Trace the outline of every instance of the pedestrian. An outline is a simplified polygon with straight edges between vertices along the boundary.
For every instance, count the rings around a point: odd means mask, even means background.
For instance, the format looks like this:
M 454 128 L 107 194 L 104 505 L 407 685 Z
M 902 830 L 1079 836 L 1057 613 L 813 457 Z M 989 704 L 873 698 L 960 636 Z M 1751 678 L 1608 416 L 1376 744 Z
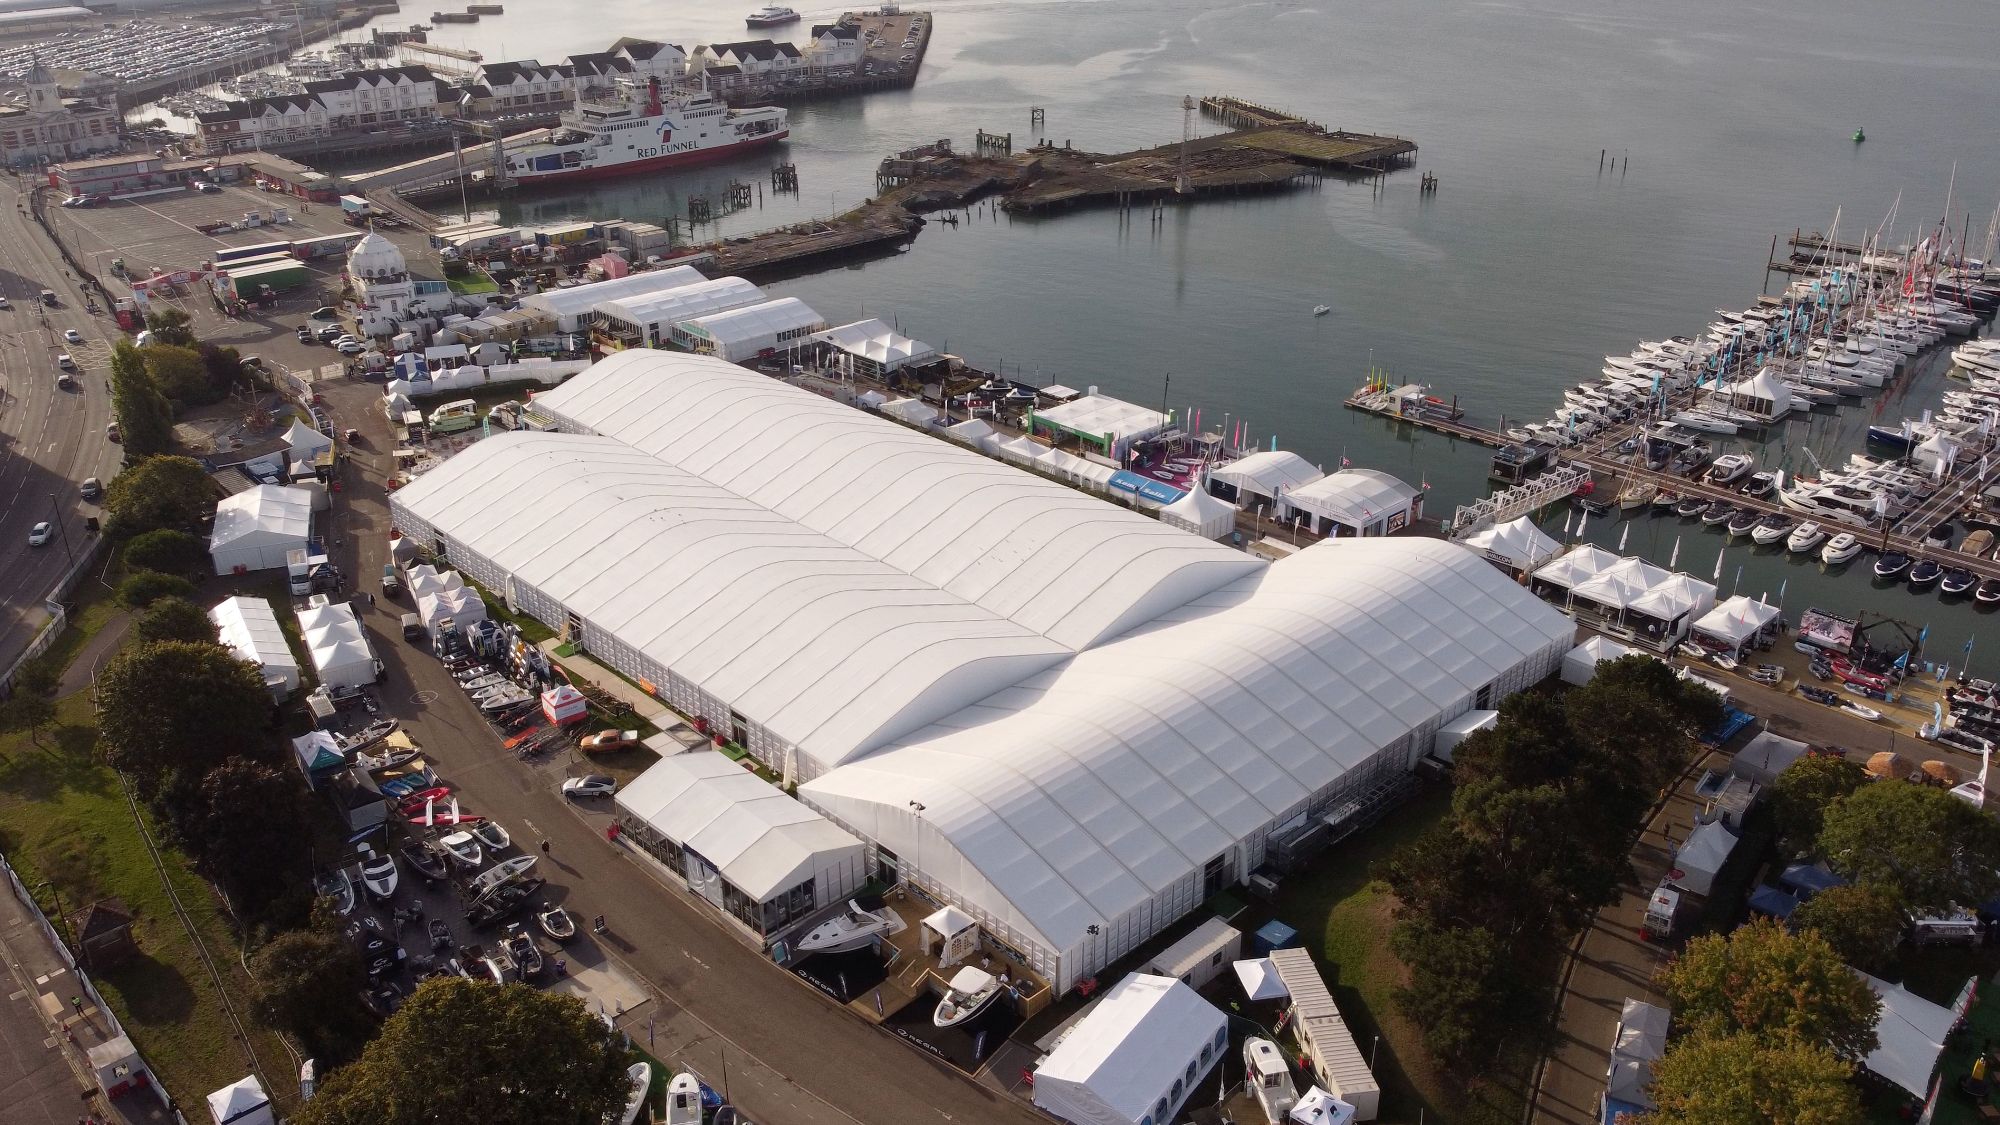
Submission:
M 551 849 L 551 845 L 549 841 L 545 839 L 540 844 L 540 851 L 545 856 L 549 856 Z
M 72 996 L 71 1003 L 77 1015 L 81 1016 L 83 1008 L 83 1000 L 81 996 Z

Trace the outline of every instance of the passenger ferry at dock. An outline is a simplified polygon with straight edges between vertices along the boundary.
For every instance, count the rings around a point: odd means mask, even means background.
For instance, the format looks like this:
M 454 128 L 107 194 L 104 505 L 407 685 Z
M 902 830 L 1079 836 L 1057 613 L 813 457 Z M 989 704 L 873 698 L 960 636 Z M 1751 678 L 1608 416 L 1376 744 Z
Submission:
M 522 186 L 619 176 L 715 161 L 788 138 L 788 112 L 780 106 L 733 110 L 705 89 L 663 92 L 657 78 L 643 84 L 621 82 L 612 97 L 587 99 L 582 97 L 562 115 L 547 140 L 506 149 L 506 173 Z

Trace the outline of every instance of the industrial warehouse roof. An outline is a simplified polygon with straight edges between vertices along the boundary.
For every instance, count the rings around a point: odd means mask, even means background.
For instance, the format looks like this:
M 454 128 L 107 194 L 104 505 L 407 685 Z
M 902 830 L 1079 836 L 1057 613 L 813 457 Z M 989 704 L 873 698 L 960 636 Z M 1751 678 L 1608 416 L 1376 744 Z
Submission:
M 588 313 L 600 302 L 690 285 L 705 280 L 702 274 L 691 266 L 675 266 L 667 268 L 631 274 L 623 277 L 566 288 L 549 289 L 522 299 L 522 306 L 541 309 L 556 317 L 575 317 Z
M 796 298 L 786 297 L 691 318 L 684 323 L 688 331 L 722 344 L 751 341 L 784 333 L 825 327 L 825 320 L 810 306 Z
M 1471 552 L 1433 540 L 1368 538 L 1327 541 L 1162 614 L 1155 623 L 1030 677 L 856 762 L 806 783 L 800 795 L 900 854 L 915 842 L 907 802 L 923 803 L 923 827 L 943 835 L 973 870 L 938 873 L 950 886 L 993 888 L 983 904 L 1064 949 L 1183 878 L 1410 730 L 1469 709 L 1478 690 L 1538 651 L 1572 637 L 1573 625 Z
M 721 311 L 760 303 L 766 299 L 763 290 L 741 278 L 732 276 L 600 301 L 592 308 L 595 312 L 639 326 L 659 324 L 672 325 Z

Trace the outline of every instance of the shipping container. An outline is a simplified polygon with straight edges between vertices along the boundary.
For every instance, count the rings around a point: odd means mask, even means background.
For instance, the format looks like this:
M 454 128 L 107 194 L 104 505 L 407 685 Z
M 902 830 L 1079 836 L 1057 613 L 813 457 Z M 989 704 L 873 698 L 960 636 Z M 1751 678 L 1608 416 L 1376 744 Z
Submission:
M 307 284 L 309 272 L 305 266 L 295 261 L 282 260 L 239 270 L 233 268 L 228 271 L 230 284 L 239 298 L 248 299 L 256 297 L 262 287 L 267 286 L 278 293 Z
M 217 250 L 213 257 L 214 262 L 219 265 L 277 254 L 289 254 L 292 248 L 292 242 L 286 241 L 231 247 L 225 247 Z

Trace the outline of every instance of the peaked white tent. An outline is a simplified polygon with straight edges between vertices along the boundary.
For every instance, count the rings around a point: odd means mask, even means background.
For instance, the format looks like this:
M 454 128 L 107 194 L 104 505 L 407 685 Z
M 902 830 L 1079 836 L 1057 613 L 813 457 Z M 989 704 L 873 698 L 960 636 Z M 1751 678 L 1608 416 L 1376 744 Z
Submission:
M 1344 469 L 1283 492 L 1279 502 L 1289 512 L 1311 516 L 1314 530 L 1327 535 L 1356 535 L 1385 534 L 1401 529 L 1421 503 L 1422 491 L 1392 475 L 1374 469 Z
M 1236 510 L 1226 502 L 1199 488 L 1188 492 L 1180 499 L 1161 509 L 1159 518 L 1168 525 L 1182 528 L 1207 539 L 1226 539 L 1234 533 Z
M 208 1094 L 207 1103 L 215 1125 L 272 1125 L 276 1119 L 269 1099 L 255 1075 L 249 1075 L 230 1085 Z
M 1715 605 L 1716 586 L 1683 573 L 1675 573 L 1646 591 L 1626 607 L 1630 618 L 1643 619 L 1643 627 L 1639 621 L 1631 621 L 1634 628 L 1657 640 L 1675 640 L 1685 635 L 1691 619 Z
M 1262 1001 L 1289 998 L 1289 992 L 1269 957 L 1235 961 L 1232 966 L 1247 998 L 1252 1001 Z
M 210 610 L 209 619 L 217 628 L 219 641 L 240 659 L 257 666 L 265 684 L 280 700 L 298 688 L 300 681 L 299 666 L 289 647 L 269 602 L 263 599 L 238 596 L 225 599 Z
M 1560 553 L 1561 547 L 1557 540 L 1543 532 L 1529 516 L 1521 516 L 1510 522 L 1489 526 L 1460 541 L 1468 548 L 1479 552 L 1500 568 L 1514 574 L 1530 572 L 1544 565 Z
M 455 570 L 438 570 L 428 564 L 420 564 L 407 571 L 405 583 L 413 598 L 419 601 L 427 597 L 463 588 L 464 578 Z
M 1721 602 L 1697 619 L 1692 627 L 1692 634 L 1698 639 L 1712 643 L 1714 647 L 1730 650 L 1739 649 L 1781 616 L 1778 608 L 1739 594 Z
M 939 412 L 937 408 L 917 398 L 905 398 L 884 401 L 877 409 L 880 413 L 911 425 L 920 426 L 929 426 L 939 418 Z
M 900 334 L 878 319 L 869 319 L 834 327 L 810 337 L 810 342 L 825 343 L 849 357 L 861 373 L 873 375 L 885 374 L 907 366 L 929 362 L 938 356 L 936 349 L 925 343 Z
M 1172 1120 L 1192 1092 L 1228 1051 L 1226 1017 L 1190 988 L 1174 978 L 1133 974 L 1123 979 L 1091 1007 L 1035 1070 L 1034 1099 L 1035 1106 L 1075 1125 L 1151 1125 Z
M 1871 1072 L 1920 1099 L 1927 1096 L 1930 1081 L 1945 1046 L 1945 1041 L 1961 1017 L 1961 1012 L 1934 1003 L 1912 993 L 1899 984 L 1892 984 L 1856 970 L 1882 1001 L 1877 1027 L 1878 1045 L 1863 1064 Z
M 1549 597 L 1559 594 L 1565 598 L 1578 587 L 1619 562 L 1618 556 L 1592 544 L 1582 544 L 1559 556 L 1534 571 L 1532 578 L 1532 589 L 1539 596 Z
M 1598 635 L 1592 635 L 1574 648 L 1564 657 L 1560 674 L 1563 681 L 1574 686 L 1585 686 L 1595 677 L 1597 665 L 1602 662 L 1619 659 L 1631 653 L 1632 649 Z
M 1226 485 L 1238 494 L 1238 507 L 1249 496 L 1273 500 L 1281 489 L 1289 491 L 1318 480 L 1326 474 L 1295 453 L 1281 450 L 1269 450 L 1251 454 L 1213 470 L 1210 475 L 1211 487 L 1215 484 Z
M 312 493 L 304 488 L 264 484 L 226 498 L 217 505 L 209 547 L 216 575 L 285 567 L 289 551 L 306 548 L 310 534 Z
M 284 436 L 294 461 L 310 461 L 319 454 L 333 448 L 333 439 L 296 418 Z
M 363 686 L 375 681 L 377 672 L 372 652 L 351 607 L 344 603 L 331 603 L 317 597 L 314 605 L 299 615 L 300 626 L 320 683 L 324 686 L 337 689 Z
M 998 451 L 1003 457 L 1021 463 L 1034 463 L 1050 448 L 1024 435 L 999 445 Z
M 1586 602 L 1613 616 L 1620 615 L 1653 588 L 1669 578 L 1668 572 L 1637 557 L 1622 558 L 1572 588 L 1572 601 Z
M 1673 884 L 1687 891 L 1705 896 L 1712 890 L 1714 879 L 1728 861 L 1738 842 L 1738 837 L 1719 820 L 1696 826 L 1676 851 L 1674 862 Z
M 1294 1125 L 1347 1125 L 1356 1119 L 1357 1107 L 1338 1098 L 1315 1084 L 1303 1094 L 1293 1106 L 1286 1120 Z
M 993 452 L 1000 443 L 997 433 L 986 419 L 972 418 L 952 424 L 943 431 L 946 437 L 986 452 Z
M 435 632 L 440 621 L 445 618 L 451 618 L 457 627 L 462 628 L 489 617 L 483 599 L 472 589 L 461 585 L 437 591 L 418 599 L 418 610 L 427 631 Z
M 1795 409 L 1795 399 L 1789 388 L 1765 367 L 1747 379 L 1728 385 L 1725 389 L 1727 405 L 1767 421 L 1782 419 Z
M 1665 1054 L 1670 1018 L 1667 1009 L 1632 998 L 1626 998 L 1617 1028 L 1607 1074 L 1607 1099 L 1643 1110 L 1655 1105 L 1647 1090 L 1651 1077 L 1651 1066 Z

